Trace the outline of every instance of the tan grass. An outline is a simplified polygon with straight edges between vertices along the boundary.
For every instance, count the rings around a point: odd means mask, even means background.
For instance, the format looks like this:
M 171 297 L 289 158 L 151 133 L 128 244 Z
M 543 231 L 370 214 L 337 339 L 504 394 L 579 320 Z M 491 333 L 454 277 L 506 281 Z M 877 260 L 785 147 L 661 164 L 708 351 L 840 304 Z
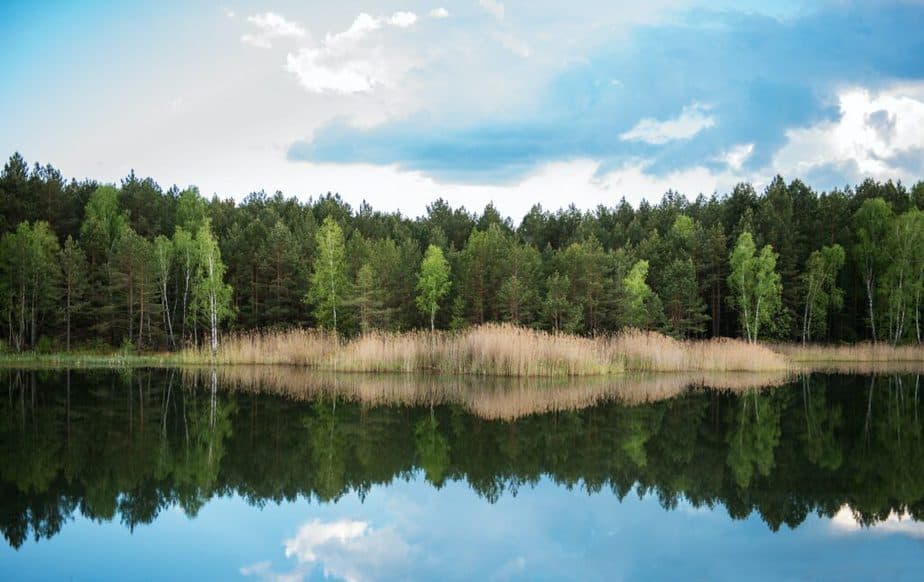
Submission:
M 566 334 L 553 334 L 505 324 L 488 324 L 457 333 L 414 331 L 400 334 L 373 332 L 349 341 L 341 341 L 334 334 L 308 330 L 295 330 L 271 333 L 249 333 L 232 336 L 224 341 L 214 362 L 230 364 L 289 364 L 309 366 L 321 370 L 348 372 L 425 372 L 456 375 L 467 374 L 486 376 L 576 376 L 609 375 L 630 371 L 657 372 L 702 371 L 747 371 L 760 372 L 789 370 L 790 366 L 786 358 L 766 347 L 728 339 L 700 341 L 679 341 L 657 333 L 631 330 L 613 337 L 592 339 Z M 182 362 L 193 363 L 211 361 L 207 354 L 188 350 L 181 358 Z
M 798 344 L 781 344 L 773 346 L 775 350 L 785 355 L 795 362 L 848 362 L 852 363 L 869 362 L 924 362 L 924 345 L 904 345 L 896 346 L 886 343 L 864 342 L 850 345 L 826 345 L 812 344 L 805 346 Z
M 613 358 L 622 360 L 627 370 L 661 372 L 709 371 L 718 372 L 739 372 L 743 371 L 758 372 L 783 371 L 789 369 L 790 365 L 785 357 L 765 346 L 734 339 L 722 338 L 708 340 L 680 341 L 655 332 L 636 330 L 627 330 L 607 342 Z

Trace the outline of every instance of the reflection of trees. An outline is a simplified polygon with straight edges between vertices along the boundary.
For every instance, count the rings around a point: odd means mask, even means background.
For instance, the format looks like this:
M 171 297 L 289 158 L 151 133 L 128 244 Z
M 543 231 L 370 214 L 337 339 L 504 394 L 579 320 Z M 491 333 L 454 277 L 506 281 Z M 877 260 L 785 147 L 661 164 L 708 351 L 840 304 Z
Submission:
M 728 449 L 728 463 L 738 487 L 747 488 L 756 474 L 766 478 L 774 466 L 774 451 L 779 443 L 781 434 L 780 421 L 779 391 L 760 393 L 756 390 L 752 390 L 740 396 L 737 407 L 731 409 L 733 418 L 730 430 L 727 435 Z
M 439 424 L 434 415 L 433 407 L 430 405 L 430 414 L 416 423 L 415 428 L 417 455 L 419 463 L 428 481 L 439 489 L 443 484 L 450 461 L 450 448 L 448 439 L 439 433 Z
M 437 488 L 448 480 L 461 480 L 490 502 L 546 477 L 563 486 L 625 495 L 634 490 L 655 495 L 666 509 L 685 499 L 696 506 L 724 505 L 736 519 L 757 511 L 771 528 L 799 525 L 811 512 L 832 515 L 848 503 L 863 523 L 873 523 L 898 510 L 924 516 L 924 462 L 919 405 L 919 376 L 868 377 L 806 376 L 790 387 L 735 395 L 713 392 L 691 392 L 669 400 L 635 406 L 612 404 L 522 416 L 517 420 L 489 420 L 473 415 L 461 403 L 374 407 L 329 394 L 308 403 L 270 396 L 222 391 L 210 370 L 194 376 L 163 369 L 119 372 L 0 372 L 9 394 L 0 404 L 0 528 L 12 545 L 57 533 L 76 511 L 98 521 L 118 519 L 129 527 L 153 521 L 166 506 L 179 505 L 191 516 L 213 496 L 235 492 L 254 504 L 308 497 L 328 502 L 352 491 L 362 495 L 374 486 L 419 473 Z

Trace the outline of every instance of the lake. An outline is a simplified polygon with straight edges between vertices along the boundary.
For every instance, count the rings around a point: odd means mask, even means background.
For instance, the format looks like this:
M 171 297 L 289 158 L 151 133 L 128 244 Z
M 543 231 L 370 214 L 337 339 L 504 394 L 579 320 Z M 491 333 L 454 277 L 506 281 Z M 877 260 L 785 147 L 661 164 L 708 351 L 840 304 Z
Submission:
M 656 377 L 582 381 L 461 379 L 317 375 L 300 369 L 266 367 L 210 370 L 0 370 L 0 384 L 7 392 L 0 401 L 0 492 L 0 579 L 64 579 L 319 580 L 470 579 L 920 579 L 924 560 L 924 465 L 919 374 L 846 375 L 814 374 L 786 378 Z

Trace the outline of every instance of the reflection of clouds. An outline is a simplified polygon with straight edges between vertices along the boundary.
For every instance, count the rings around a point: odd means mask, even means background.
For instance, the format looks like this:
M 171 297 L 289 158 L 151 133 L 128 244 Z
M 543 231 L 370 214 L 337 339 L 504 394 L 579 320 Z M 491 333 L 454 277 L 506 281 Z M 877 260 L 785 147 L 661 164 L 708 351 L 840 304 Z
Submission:
M 407 567 L 414 550 L 397 532 L 393 527 L 374 529 L 367 522 L 349 519 L 343 519 L 326 523 L 316 519 L 301 526 L 294 537 L 284 541 L 286 558 L 296 558 L 297 564 L 293 570 L 287 573 L 278 573 L 273 571 L 269 562 L 262 562 L 240 569 L 241 575 L 257 577 L 262 580 L 303 580 L 317 564 L 321 565 L 325 576 L 356 582 L 382 577 Z
M 866 527 L 860 524 L 855 516 L 851 507 L 845 504 L 834 516 L 830 522 L 833 530 L 838 533 L 851 533 L 865 531 L 886 534 L 901 534 L 918 538 L 924 538 L 924 522 L 915 521 L 907 512 L 899 513 L 892 511 L 888 518 L 873 525 Z

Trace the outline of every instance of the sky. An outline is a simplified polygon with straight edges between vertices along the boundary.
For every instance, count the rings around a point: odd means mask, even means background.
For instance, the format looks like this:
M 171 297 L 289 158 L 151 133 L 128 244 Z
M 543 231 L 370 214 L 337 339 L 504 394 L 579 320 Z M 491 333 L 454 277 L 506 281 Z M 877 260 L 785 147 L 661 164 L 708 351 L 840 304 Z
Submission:
M 923 524 L 893 513 L 876 526 L 861 528 L 846 505 L 831 519 L 811 514 L 797 528 L 772 531 L 756 512 L 743 520 L 732 520 L 723 505 L 697 507 L 682 499 L 670 511 L 662 507 L 656 495 L 630 493 L 621 501 L 610 489 L 588 493 L 580 483 L 568 488 L 545 477 L 516 491 L 504 491 L 494 504 L 477 496 L 465 482 L 451 481 L 437 491 L 418 474 L 383 485 L 374 485 L 361 497 L 353 491 L 331 504 L 302 499 L 253 507 L 236 494 L 211 499 L 191 518 L 175 505 L 163 511 L 152 524 L 140 524 L 132 531 L 118 520 L 94 521 L 77 514 L 52 539 L 29 540 L 17 551 L 0 542 L 0 572 L 8 579 L 44 579 L 147 580 L 151 579 L 240 580 L 248 582 L 285 582 L 399 580 L 740 580 L 818 579 L 823 580 L 914 580 L 922 565 Z M 716 559 L 716 547 L 722 547 L 722 559 Z
M 51 163 L 67 176 L 117 182 L 133 169 L 165 186 L 198 186 L 203 195 L 240 198 L 260 190 L 307 198 L 335 191 L 355 207 L 365 199 L 375 208 L 417 217 L 438 197 L 476 211 L 492 201 L 502 213 L 519 219 L 536 203 L 550 210 L 573 204 L 582 209 L 646 199 L 656 203 L 669 188 L 690 197 L 728 192 L 740 180 L 762 187 L 776 174 L 828 190 L 868 178 L 916 183 L 924 171 L 924 0 L 782 0 L 778 1 L 614 0 L 564 3 L 550 0 L 255 1 L 122 2 L 98 0 L 0 1 L 0 111 L 0 157 L 19 151 L 29 162 Z

